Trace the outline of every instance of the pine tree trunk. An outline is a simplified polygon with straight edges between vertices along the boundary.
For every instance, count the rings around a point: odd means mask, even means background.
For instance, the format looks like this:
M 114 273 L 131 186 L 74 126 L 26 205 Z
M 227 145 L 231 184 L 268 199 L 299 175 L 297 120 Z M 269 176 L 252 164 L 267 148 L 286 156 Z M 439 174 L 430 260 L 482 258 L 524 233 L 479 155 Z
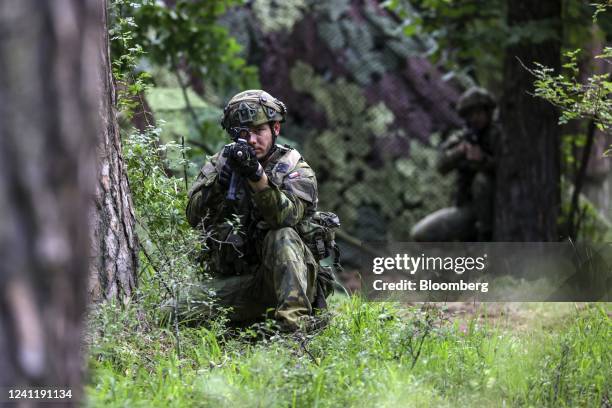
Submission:
M 99 108 L 103 126 L 97 151 L 98 173 L 95 197 L 95 206 L 90 218 L 92 233 L 92 259 L 89 288 L 91 300 L 107 299 L 119 299 L 126 301 L 135 289 L 138 263 L 137 254 L 137 241 L 132 200 L 124 162 L 122 155 L 120 135 L 115 113 L 116 95 L 112 76 L 109 53 L 108 31 L 104 29 L 104 34 L 101 51 L 101 58 L 103 62 L 102 85 L 100 104 Z M 104 8 L 104 24 L 106 28 L 106 8 Z
M 542 29 L 548 26 L 550 35 L 540 43 L 524 34 L 520 41 L 509 47 L 506 52 L 504 72 L 504 92 L 501 106 L 504 131 L 497 171 L 497 191 L 495 211 L 495 240 L 500 241 L 553 241 L 558 239 L 556 225 L 560 203 L 559 184 L 560 176 L 559 129 L 556 110 L 549 104 L 530 95 L 534 78 L 520 63 L 530 66 L 536 61 L 556 69 L 560 68 L 561 0 L 532 1 L 528 0 L 508 0 L 508 23 L 512 30 L 528 27 Z
M 102 33 L 101 2 L 92 0 L 70 0 L 42 2 L 33 0 L 2 0 L 0 4 L 0 194 L 0 374 L 0 390 L 29 386 L 71 388 L 73 397 L 78 399 L 82 379 L 81 338 L 87 295 L 89 243 L 88 216 L 95 179 L 95 147 L 98 135 L 99 109 L 99 52 Z

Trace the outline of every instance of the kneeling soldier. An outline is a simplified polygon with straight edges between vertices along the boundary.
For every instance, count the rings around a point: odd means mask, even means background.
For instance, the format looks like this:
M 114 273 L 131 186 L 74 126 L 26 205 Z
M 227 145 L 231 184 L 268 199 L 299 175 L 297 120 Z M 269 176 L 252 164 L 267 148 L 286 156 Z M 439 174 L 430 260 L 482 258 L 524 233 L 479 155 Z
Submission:
M 219 304 L 230 309 L 229 319 L 235 322 L 253 322 L 271 309 L 281 328 L 287 330 L 295 330 L 310 319 L 316 294 L 318 264 L 309 249 L 303 242 L 295 228 L 304 219 L 314 214 L 317 206 L 317 183 L 314 172 L 295 149 L 275 143 L 286 114 L 286 107 L 282 102 L 262 90 L 248 90 L 235 95 L 223 110 L 222 126 L 234 140 L 206 162 L 189 193 L 189 201 L 186 212 L 189 223 L 195 228 L 202 228 L 205 238 L 204 261 L 213 277 L 211 287 Z

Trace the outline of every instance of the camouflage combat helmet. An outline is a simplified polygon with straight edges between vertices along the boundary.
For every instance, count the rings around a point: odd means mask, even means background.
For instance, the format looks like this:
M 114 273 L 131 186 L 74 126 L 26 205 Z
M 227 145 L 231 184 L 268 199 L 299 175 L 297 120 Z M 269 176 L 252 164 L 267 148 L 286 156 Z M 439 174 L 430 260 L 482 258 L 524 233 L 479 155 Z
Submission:
M 224 109 L 221 124 L 223 129 L 227 130 L 233 127 L 237 127 L 256 126 L 273 121 L 284 122 L 286 113 L 286 107 L 284 103 L 262 90 L 248 90 L 239 93 L 230 100 Z
M 470 110 L 477 107 L 481 107 L 487 109 L 493 109 L 496 107 L 496 103 L 492 95 L 486 89 L 479 87 L 472 87 L 466 91 L 461 95 L 457 104 L 457 110 L 460 116 L 464 116 Z

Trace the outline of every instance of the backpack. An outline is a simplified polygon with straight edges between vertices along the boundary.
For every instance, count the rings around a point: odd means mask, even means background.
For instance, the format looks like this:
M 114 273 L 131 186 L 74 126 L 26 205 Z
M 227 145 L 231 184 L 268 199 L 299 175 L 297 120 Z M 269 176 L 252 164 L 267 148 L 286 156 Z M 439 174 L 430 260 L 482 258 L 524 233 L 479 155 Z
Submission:
M 305 244 L 310 250 L 318 263 L 319 269 L 317 276 L 317 294 L 313 306 L 318 309 L 326 309 L 326 298 L 334 292 L 334 281 L 336 283 L 335 272 L 342 272 L 342 267 L 340 264 L 340 251 L 338 246 L 335 241 L 335 232 L 340 226 L 340 221 L 338 216 L 331 212 L 317 211 L 311 216 L 302 221 L 296 225 L 296 229 Z M 321 265 L 322 260 L 333 255 L 333 265 Z

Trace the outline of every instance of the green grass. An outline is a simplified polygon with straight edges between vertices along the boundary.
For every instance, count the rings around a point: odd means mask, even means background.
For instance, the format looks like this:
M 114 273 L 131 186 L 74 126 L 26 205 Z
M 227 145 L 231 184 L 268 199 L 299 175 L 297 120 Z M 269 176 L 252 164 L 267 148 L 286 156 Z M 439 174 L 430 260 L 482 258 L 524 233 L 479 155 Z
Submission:
M 206 328 L 180 328 L 181 359 L 177 359 L 177 343 L 172 331 L 143 323 L 134 309 L 107 305 L 93 316 L 89 358 L 90 376 L 87 392 L 89 405 L 109 407 L 122 406 L 298 407 L 473 406 L 601 406 L 609 402 L 612 380 L 612 329 L 608 313 L 610 305 L 528 304 L 519 306 L 523 314 L 521 325 L 503 318 L 481 319 L 479 313 L 451 319 L 441 306 L 401 308 L 393 304 L 363 302 L 358 298 L 337 298 L 332 302 L 333 320 L 321 333 L 301 339 L 289 336 L 253 340 L 254 329 L 231 333 L 219 321 Z

